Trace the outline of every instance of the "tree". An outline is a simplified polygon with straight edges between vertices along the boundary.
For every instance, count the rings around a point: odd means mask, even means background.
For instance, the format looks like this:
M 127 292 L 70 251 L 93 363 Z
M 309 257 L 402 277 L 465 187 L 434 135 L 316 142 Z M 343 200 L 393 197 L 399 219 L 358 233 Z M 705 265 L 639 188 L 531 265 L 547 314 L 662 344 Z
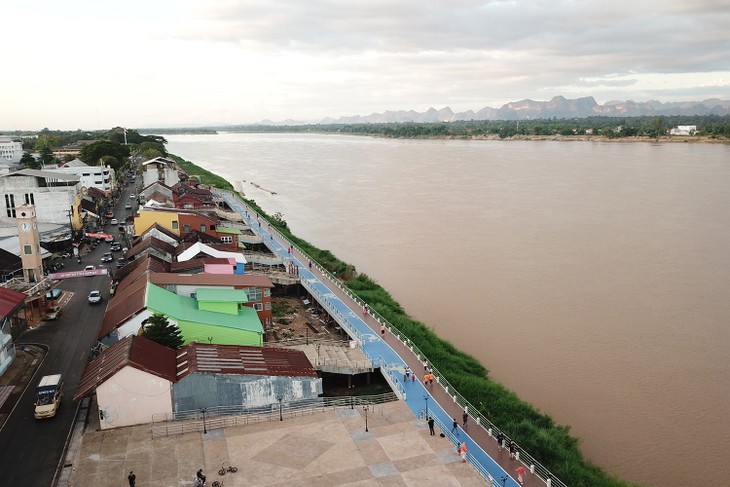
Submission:
M 38 169 L 40 166 L 37 160 L 28 152 L 24 152 L 20 160 L 20 164 L 24 167 L 34 169 Z
M 184 342 L 179 329 L 177 325 L 169 323 L 168 319 L 163 315 L 155 312 L 153 315 L 142 322 L 143 326 L 142 336 L 174 350 L 181 348 Z
M 130 153 L 129 146 L 109 141 L 97 141 L 83 147 L 81 151 L 80 159 L 90 165 L 97 165 L 100 159 L 105 156 L 112 156 L 117 162 L 111 166 L 116 170 L 121 165 L 121 161 L 129 157 Z
M 55 159 L 52 152 L 51 148 L 46 145 L 42 146 L 39 151 L 40 157 L 40 161 L 43 166 L 49 165 L 53 163 Z

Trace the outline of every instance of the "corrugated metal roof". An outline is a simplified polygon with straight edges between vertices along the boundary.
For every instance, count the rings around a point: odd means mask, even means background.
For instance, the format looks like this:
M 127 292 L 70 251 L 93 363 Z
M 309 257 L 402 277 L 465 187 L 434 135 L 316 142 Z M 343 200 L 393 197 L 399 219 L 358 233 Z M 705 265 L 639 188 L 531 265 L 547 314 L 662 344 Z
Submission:
M 74 397 L 77 400 L 91 393 L 99 386 L 124 367 L 129 366 L 162 378 L 172 382 L 176 382 L 176 351 L 140 336 L 129 336 L 110 347 L 90 362 L 85 369 Z
M 145 309 L 145 301 L 147 282 L 143 279 L 139 279 L 121 291 L 117 291 L 114 296 L 108 303 L 100 331 L 98 337 L 102 338 L 124 323 L 130 318 Z
M 175 247 L 168 243 L 153 236 L 148 236 L 148 237 L 136 243 L 132 248 L 128 250 L 125 256 L 128 259 L 136 255 L 149 247 L 154 247 L 171 256 L 175 255 Z
M 134 238 L 133 244 L 137 244 L 139 240 L 146 238 L 146 235 L 153 230 L 156 230 L 168 236 L 172 239 L 178 242 L 180 241 L 180 237 L 172 232 L 172 231 L 160 225 L 160 224 L 156 222 L 149 227 L 138 236 Z
M 11 315 L 13 312 L 28 296 L 24 293 L 5 288 L 0 288 L 0 317 L 5 317 Z
M 152 254 L 145 254 L 144 256 L 130 261 L 123 267 L 114 274 L 114 280 L 121 283 L 123 281 L 135 271 L 141 267 L 149 271 L 160 272 L 165 272 L 169 271 L 169 263 Z
M 206 257 L 204 258 L 196 258 L 181 262 L 172 262 L 170 265 L 170 271 L 174 273 L 179 272 L 195 270 L 202 270 L 206 264 L 213 265 L 213 264 L 222 265 L 228 264 L 235 268 L 236 264 L 235 262 L 230 261 L 234 259 L 212 257 Z
M 248 297 L 244 290 L 213 288 L 196 288 L 196 296 L 198 301 L 215 302 L 225 302 L 248 303 Z
M 303 352 L 293 349 L 265 348 L 230 345 L 218 345 L 191 343 L 177 351 L 177 381 L 193 373 L 204 373 L 275 376 L 304 377 L 318 377 L 316 372 Z

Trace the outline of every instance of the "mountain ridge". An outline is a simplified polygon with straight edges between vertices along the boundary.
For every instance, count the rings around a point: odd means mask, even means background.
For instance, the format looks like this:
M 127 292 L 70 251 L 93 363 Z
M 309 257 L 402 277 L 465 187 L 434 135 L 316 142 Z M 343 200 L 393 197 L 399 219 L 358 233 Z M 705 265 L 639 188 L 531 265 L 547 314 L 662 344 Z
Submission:
M 662 102 L 655 100 L 643 102 L 611 100 L 599 105 L 592 96 L 569 99 L 562 96 L 555 96 L 547 101 L 540 101 L 525 99 L 507 103 L 498 108 L 487 106 L 475 111 L 454 112 L 449 106 L 438 109 L 431 107 L 422 113 L 412 110 L 387 110 L 382 113 L 372 113 L 368 115 L 343 116 L 336 118 L 326 118 L 314 123 L 321 124 L 393 123 L 431 123 L 478 120 L 521 120 L 563 118 L 585 118 L 593 116 L 623 117 L 654 116 L 730 115 L 730 100 L 711 98 L 699 101 Z M 261 123 L 279 125 L 285 122 L 275 123 L 268 120 Z M 285 124 L 295 124 L 294 120 L 287 120 Z

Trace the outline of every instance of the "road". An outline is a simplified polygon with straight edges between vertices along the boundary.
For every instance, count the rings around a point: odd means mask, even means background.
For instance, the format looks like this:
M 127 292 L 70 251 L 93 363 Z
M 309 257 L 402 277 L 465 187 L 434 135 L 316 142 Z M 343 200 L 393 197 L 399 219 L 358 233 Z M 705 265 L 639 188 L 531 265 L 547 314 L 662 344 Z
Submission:
M 78 404 L 72 399 L 89 358 L 91 347 L 95 344 L 109 297 L 110 276 L 94 276 L 63 280 L 57 287 L 74 293 L 73 297 L 64 307 L 62 314 L 57 320 L 47 322 L 35 329 L 27 331 L 17 340 L 17 344 L 41 344 L 50 347 L 46 357 L 28 388 L 20 398 L 15 409 L 0 432 L 0 466 L 2 470 L 2 485 L 50 486 L 56 473 L 64 446 L 74 420 Z M 64 378 L 63 400 L 56 417 L 46 420 L 34 420 L 35 386 L 42 376 L 61 372 Z M 80 270 L 87 265 L 101 266 L 101 255 L 108 250 L 109 244 L 101 243 L 89 254 L 83 256 L 83 262 L 79 264 L 74 258 L 66 259 L 64 271 Z M 128 188 L 119 200 L 115 214 L 122 220 L 129 212 L 124 210 L 124 206 L 128 201 Z M 104 299 L 101 304 L 92 305 L 87 302 L 87 294 L 94 289 L 100 290 Z M 107 225 L 107 230 L 117 235 L 117 230 Z M 122 255 L 116 252 L 115 258 Z M 115 263 L 103 264 L 109 266 Z

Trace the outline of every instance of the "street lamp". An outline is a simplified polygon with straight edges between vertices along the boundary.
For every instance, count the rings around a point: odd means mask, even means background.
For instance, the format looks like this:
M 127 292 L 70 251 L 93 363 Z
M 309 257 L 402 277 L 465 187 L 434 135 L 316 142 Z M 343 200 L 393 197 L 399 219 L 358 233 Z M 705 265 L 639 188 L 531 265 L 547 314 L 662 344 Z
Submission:
M 363 408 L 365 415 L 365 432 L 368 432 L 368 413 L 369 407 L 368 405 L 364 405 Z
M 206 420 L 205 416 L 206 412 L 206 408 L 202 408 L 201 411 L 203 419 L 204 434 L 207 434 Z
M 425 415 L 427 419 L 429 417 L 428 410 L 428 403 L 429 395 L 424 395 L 423 399 L 425 400 Z
M 502 481 L 503 487 L 506 485 L 506 481 L 508 477 L 507 476 L 503 476 L 499 479 Z
M 279 403 L 279 409 L 280 421 L 283 421 L 282 408 L 282 404 L 283 396 L 278 394 L 277 399 Z

